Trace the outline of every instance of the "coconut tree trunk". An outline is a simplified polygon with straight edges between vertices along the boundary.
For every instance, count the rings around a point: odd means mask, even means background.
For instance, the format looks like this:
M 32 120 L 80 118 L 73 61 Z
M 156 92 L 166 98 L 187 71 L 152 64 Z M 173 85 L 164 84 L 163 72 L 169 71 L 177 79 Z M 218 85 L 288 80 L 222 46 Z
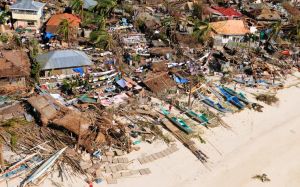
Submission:
M 4 162 L 3 149 L 3 145 L 0 139 L 0 171 L 3 167 L 4 169 Z
M 6 30 L 4 25 L 2 23 L 0 26 L 0 31 L 1 33 L 5 33 Z

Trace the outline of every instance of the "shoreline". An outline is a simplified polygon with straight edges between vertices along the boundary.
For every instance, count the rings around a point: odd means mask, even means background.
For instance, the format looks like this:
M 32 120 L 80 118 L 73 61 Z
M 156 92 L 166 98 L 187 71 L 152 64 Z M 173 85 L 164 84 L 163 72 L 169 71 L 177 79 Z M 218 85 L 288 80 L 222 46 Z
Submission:
M 147 186 L 182 187 L 202 186 L 205 187 L 220 186 L 245 187 L 267 186 L 278 187 L 286 186 L 293 187 L 298 187 L 300 183 L 300 161 L 297 161 L 297 157 L 300 153 L 300 147 L 292 143 L 300 141 L 300 126 L 296 125 L 300 123 L 300 111 L 298 108 L 300 105 L 300 89 L 295 86 L 278 91 L 277 95 L 279 99 L 278 105 L 270 106 L 264 105 L 263 113 L 247 109 L 238 113 L 226 115 L 222 119 L 232 127 L 231 131 L 220 126 L 204 131 L 203 138 L 208 142 L 205 144 L 201 144 L 197 140 L 197 144 L 203 152 L 209 156 L 208 162 L 205 167 L 189 150 L 176 140 L 176 144 L 179 150 L 168 156 L 146 164 L 140 165 L 136 158 L 160 151 L 168 147 L 161 141 L 156 141 L 152 144 L 140 143 L 141 150 L 130 153 L 127 156 L 132 162 L 128 168 L 149 168 L 152 174 L 141 176 L 131 176 L 118 179 L 118 184 L 109 184 L 102 182 L 98 184 L 93 183 L 94 187 L 110 186 L 117 187 Z M 75 177 L 70 180 L 61 181 L 58 177 L 58 173 L 55 172 L 39 186 L 44 187 L 57 186 L 51 182 L 54 181 L 63 186 L 83 187 L 89 185 L 84 181 L 85 177 Z M 272 181 L 264 184 L 257 180 L 251 179 L 254 175 L 266 173 Z M 12 180 L 7 187 L 12 187 L 17 185 Z M 287 162 L 293 158 L 293 162 Z
M 295 187 L 300 185 L 291 185 L 290 180 L 285 180 L 293 165 L 279 165 L 274 161 L 278 161 L 276 154 L 277 145 L 272 144 L 280 137 L 280 147 L 287 147 L 283 150 L 278 149 L 278 154 L 285 155 L 283 157 L 294 158 L 297 163 L 296 155 L 300 154 L 300 148 L 293 150 L 289 150 L 289 145 L 294 142 L 300 141 L 300 137 L 295 136 L 300 132 L 300 128 L 295 125 L 300 123 L 300 110 L 297 109 L 300 104 L 300 89 L 296 87 L 292 87 L 278 91 L 279 103 L 273 106 L 265 106 L 264 111 L 259 113 L 248 109 L 239 113 L 229 115 L 224 117 L 225 122 L 229 123 L 234 132 L 229 131 L 221 127 L 214 128 L 210 131 L 204 132 L 204 138 L 209 140 L 209 143 L 204 144 L 200 144 L 200 148 L 209 155 L 208 169 L 201 164 L 184 146 L 177 144 L 180 150 L 167 158 L 146 165 L 153 171 L 151 175 L 140 178 L 121 180 L 118 184 L 113 186 L 153 186 L 167 186 L 171 187 L 192 186 L 201 186 L 205 187 L 218 186 L 230 186 L 237 187 L 266 185 L 264 186 L 284 186 Z M 265 173 L 271 178 L 271 182 L 267 183 L 263 183 L 250 178 L 255 175 Z M 280 176 L 280 173 L 276 173 L 276 168 L 286 171 L 285 176 Z M 269 166 L 265 166 L 261 164 L 269 160 L 273 164 Z M 296 132 L 291 140 L 292 133 L 288 131 Z M 300 171 L 300 160 L 297 167 Z M 104 183 L 96 186 L 106 186 Z M 296 184 L 300 183 L 295 177 Z M 261 147 L 258 151 L 256 147 Z M 239 170 L 233 167 L 241 168 Z M 229 178 L 233 180 L 226 180 Z M 268 152 L 265 154 L 261 153 Z

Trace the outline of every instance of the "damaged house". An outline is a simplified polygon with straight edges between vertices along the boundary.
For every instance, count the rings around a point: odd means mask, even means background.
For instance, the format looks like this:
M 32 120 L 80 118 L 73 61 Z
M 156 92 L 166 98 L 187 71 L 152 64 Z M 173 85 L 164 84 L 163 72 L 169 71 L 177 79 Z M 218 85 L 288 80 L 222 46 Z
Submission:
M 33 107 L 36 114 L 38 114 L 38 117 L 43 125 L 45 126 L 51 124 L 55 124 L 55 125 L 63 127 L 71 132 L 72 132 L 77 135 L 86 133 L 88 130 L 89 125 L 90 125 L 88 120 L 79 112 L 68 108 L 61 104 L 51 96 L 47 94 L 43 95 L 41 95 L 33 96 L 28 99 L 28 103 Z
M 26 53 L 26 52 L 18 50 L 2 50 L 0 55 L 0 93 L 9 93 L 17 91 L 25 90 L 26 88 L 26 78 L 30 76 L 30 64 L 29 59 Z
M 40 62 L 42 74 L 43 77 L 48 77 L 54 75 L 69 75 L 76 74 L 80 73 L 81 75 L 84 74 L 89 66 L 93 65 L 93 63 L 90 59 L 84 52 L 75 50 L 55 50 L 57 51 L 53 51 L 43 54 L 39 55 L 36 59 L 39 64 Z
M 241 40 L 245 35 L 246 34 L 250 32 L 250 31 L 246 26 L 243 20 L 227 20 L 225 21 L 211 22 L 210 25 L 212 29 L 212 35 L 214 39 L 214 44 L 216 47 L 223 46 L 223 45 L 228 43 L 229 42 L 240 42 Z
M 162 94 L 162 93 L 175 87 L 176 87 L 176 85 L 174 81 L 169 77 L 168 72 L 160 72 L 162 73 L 157 73 L 148 75 L 146 79 L 143 82 L 150 90 L 156 94 Z

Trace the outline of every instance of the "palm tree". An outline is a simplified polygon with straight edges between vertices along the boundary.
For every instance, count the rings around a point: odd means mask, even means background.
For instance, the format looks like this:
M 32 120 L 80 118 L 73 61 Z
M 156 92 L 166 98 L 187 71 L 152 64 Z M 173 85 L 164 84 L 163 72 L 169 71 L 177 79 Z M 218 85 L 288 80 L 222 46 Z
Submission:
M 292 30 L 291 28 L 290 35 L 289 33 L 291 41 L 298 43 L 300 42 L 300 21 L 299 19 L 295 25 L 295 28 L 294 26 Z
M 208 40 L 210 35 L 211 29 L 211 27 L 209 23 L 208 22 L 204 22 L 202 21 L 196 20 L 194 29 L 193 34 L 193 35 L 197 40 L 199 42 L 203 44 Z
M 80 15 L 81 19 L 85 18 L 83 17 L 84 7 L 83 9 L 84 5 L 84 0 L 72 0 L 71 5 L 72 8 L 76 13 Z
M 192 14 L 194 18 L 195 17 L 199 19 L 202 19 L 203 15 L 202 17 L 203 13 L 203 4 L 202 0 L 199 0 L 195 1 L 195 2 L 193 6 L 193 10 Z
M 97 15 L 92 18 L 86 19 L 86 20 L 84 24 L 86 25 L 91 24 L 97 26 L 98 30 L 105 30 L 106 26 L 106 18 L 104 16 L 100 15 Z
M 178 24 L 179 20 L 179 18 L 175 16 L 169 17 L 165 18 L 162 22 L 162 26 L 166 28 L 166 35 L 172 42 L 176 41 L 176 28 Z
M 71 37 L 70 39 L 73 29 L 73 28 L 71 24 L 73 23 L 67 20 L 68 19 L 63 19 L 60 23 L 58 27 L 58 29 L 57 33 L 62 36 L 64 40 L 68 42 L 69 45 L 70 41 Z
M 116 0 L 97 0 L 97 5 L 93 8 L 94 12 L 98 14 L 98 15 L 102 15 L 103 16 L 108 17 L 112 11 L 116 6 L 117 4 Z
M 91 32 L 90 36 L 90 40 L 93 44 L 102 48 L 106 48 L 108 44 L 109 36 L 110 38 L 109 34 L 110 35 L 106 30 L 101 29 L 99 30 L 98 30 Z
M 7 12 L 2 12 L 0 16 L 0 25 L 1 27 L 0 32 L 3 33 L 5 32 L 4 22 L 7 20 L 5 19 L 7 15 Z

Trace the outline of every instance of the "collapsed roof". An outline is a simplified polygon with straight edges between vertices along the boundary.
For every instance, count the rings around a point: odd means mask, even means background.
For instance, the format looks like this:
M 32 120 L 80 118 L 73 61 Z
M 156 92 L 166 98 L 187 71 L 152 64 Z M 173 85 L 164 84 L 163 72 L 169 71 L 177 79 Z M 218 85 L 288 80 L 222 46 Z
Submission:
M 157 94 L 161 93 L 172 88 L 176 86 L 175 82 L 169 77 L 168 72 L 163 72 L 161 73 L 153 74 L 147 77 L 147 79 L 142 82 L 153 92 Z
M 18 77 L 29 76 L 30 74 L 30 66 L 29 59 L 25 51 L 15 50 L 3 50 L 1 51 L 0 64 L 0 78 L 5 77 Z

